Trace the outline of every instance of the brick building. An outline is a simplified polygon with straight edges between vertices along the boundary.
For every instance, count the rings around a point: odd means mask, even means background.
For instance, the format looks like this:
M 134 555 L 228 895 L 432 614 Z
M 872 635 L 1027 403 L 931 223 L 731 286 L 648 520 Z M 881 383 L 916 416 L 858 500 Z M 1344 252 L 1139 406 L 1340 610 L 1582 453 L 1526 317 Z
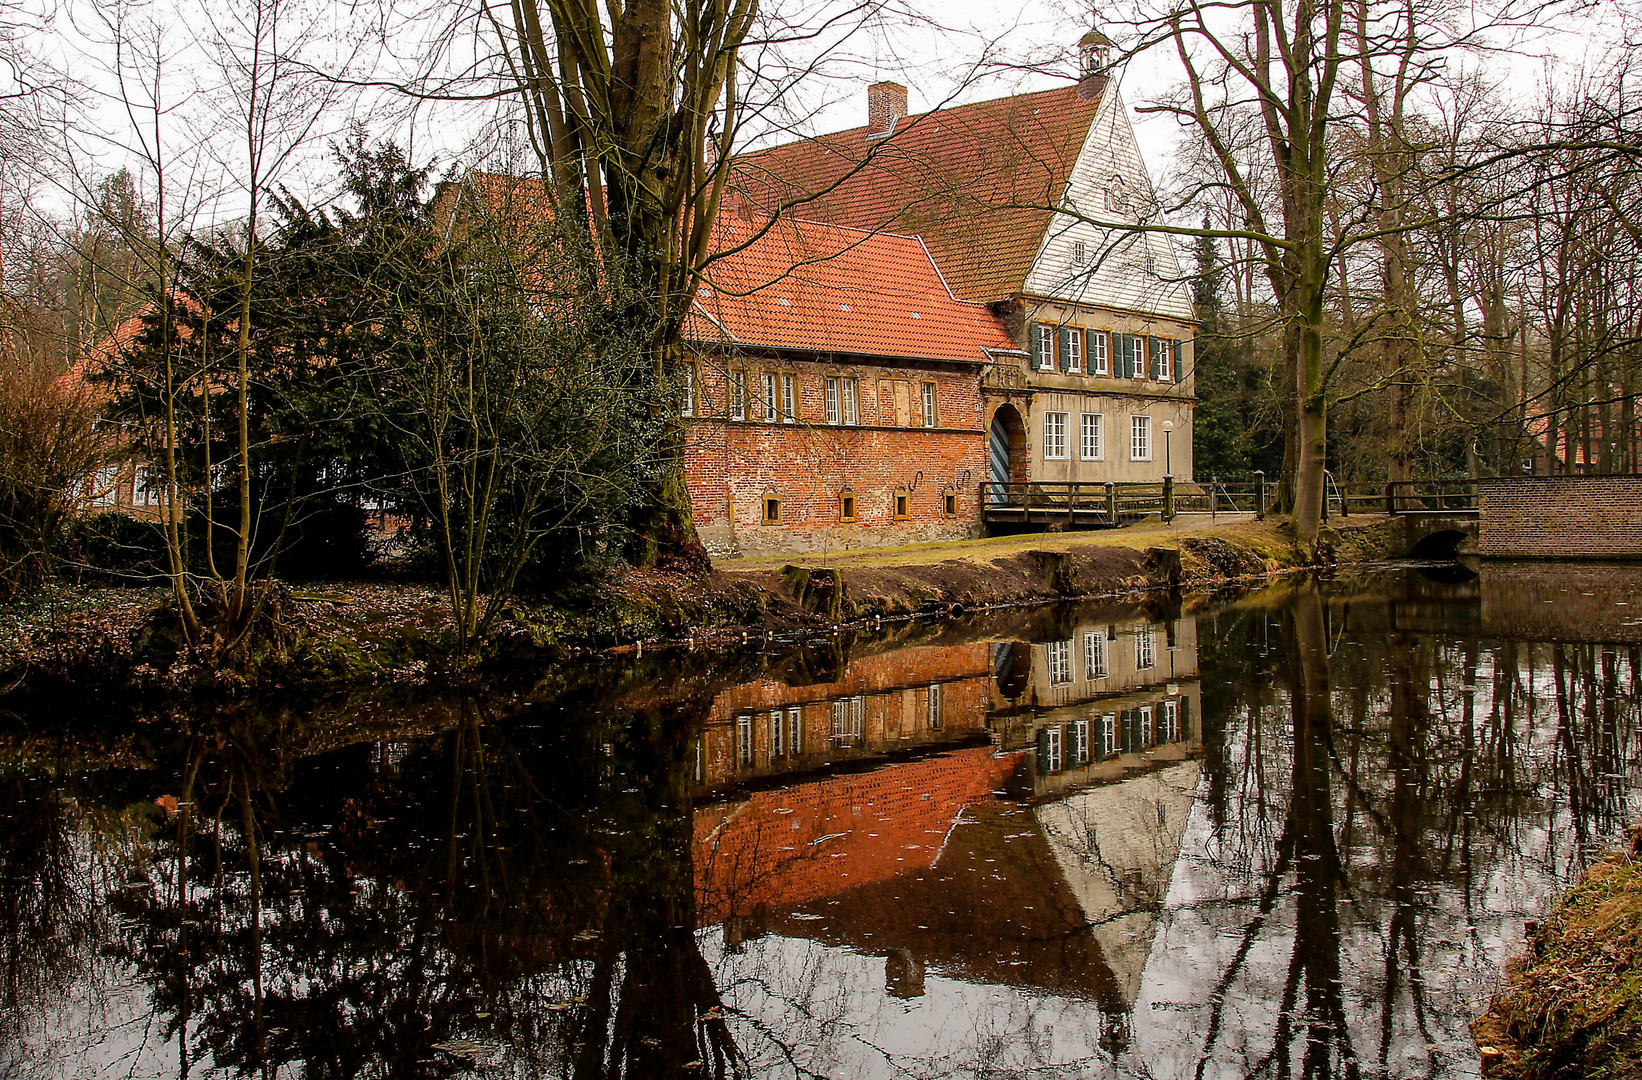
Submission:
M 988 447 L 983 482 L 1158 482 L 1166 472 L 1191 479 L 1194 313 L 1176 253 L 1166 236 L 1133 230 L 1159 218 L 1152 186 L 1117 84 L 1106 75 L 1107 42 L 1094 32 L 1082 41 L 1083 77 L 1072 86 L 910 115 L 906 87 L 884 81 L 869 88 L 866 126 L 751 153 L 737 160 L 735 192 L 762 213 L 789 214 L 856 229 L 918 237 L 956 300 L 985 305 L 1008 335 L 1005 347 L 986 347 L 978 392 Z M 914 539 L 907 531 L 884 530 L 872 540 Z M 941 485 L 965 486 L 942 462 Z

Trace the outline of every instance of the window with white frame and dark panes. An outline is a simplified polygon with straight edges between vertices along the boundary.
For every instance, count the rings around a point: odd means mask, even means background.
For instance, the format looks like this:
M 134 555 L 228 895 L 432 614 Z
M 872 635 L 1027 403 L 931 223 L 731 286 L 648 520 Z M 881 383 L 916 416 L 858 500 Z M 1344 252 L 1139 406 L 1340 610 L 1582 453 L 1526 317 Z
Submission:
M 1064 460 L 1068 458 L 1067 437 L 1068 414 L 1064 412 L 1045 412 L 1044 417 L 1044 459 L 1049 460 Z
M 782 423 L 794 423 L 797 416 L 797 397 L 796 376 L 784 373 L 781 377 L 781 412 Z
M 739 421 L 746 419 L 747 375 L 745 370 L 737 369 L 730 372 L 730 419 Z
M 1105 331 L 1089 330 L 1085 334 L 1088 347 L 1088 361 L 1089 373 L 1095 375 L 1107 375 L 1111 372 L 1109 366 L 1108 337 Z
M 935 382 L 923 382 L 922 387 L 922 419 L 924 428 L 933 428 L 937 426 L 938 418 L 937 407 L 936 386 Z
M 777 379 L 774 373 L 766 373 L 761 376 L 762 406 L 762 413 L 760 418 L 766 422 L 775 422 L 777 418 Z
M 680 411 L 682 416 L 689 417 L 694 416 L 696 396 L 696 374 L 694 365 L 685 364 L 682 370 L 681 402 Z
M 1175 382 L 1175 344 L 1171 339 L 1154 338 L 1155 359 L 1154 370 L 1154 376 L 1157 380 L 1165 382 Z
M 1079 374 L 1083 372 L 1084 354 L 1084 331 L 1080 328 L 1069 328 L 1063 339 L 1064 350 L 1063 363 L 1064 370 L 1069 373 Z
M 1082 461 L 1102 461 L 1104 454 L 1104 415 L 1097 413 L 1082 413 L 1080 423 L 1080 456 Z
M 1131 461 L 1148 462 L 1152 460 L 1151 417 L 1140 415 L 1131 417 Z
M 1030 345 L 1032 357 L 1032 366 L 1038 370 L 1053 370 L 1056 364 L 1055 349 L 1056 328 L 1050 324 L 1032 323 L 1031 328 L 1031 338 Z

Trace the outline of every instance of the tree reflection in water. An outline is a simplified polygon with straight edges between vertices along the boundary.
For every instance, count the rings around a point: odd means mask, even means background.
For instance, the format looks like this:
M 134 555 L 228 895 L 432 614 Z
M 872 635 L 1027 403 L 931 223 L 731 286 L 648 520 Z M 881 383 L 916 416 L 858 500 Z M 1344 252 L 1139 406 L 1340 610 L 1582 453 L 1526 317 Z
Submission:
M 321 770 L 282 760 L 255 728 L 226 725 L 188 742 L 174 820 L 154 838 L 147 889 L 119 894 L 115 905 L 127 928 L 114 947 L 141 975 L 186 1072 L 191 1061 L 266 1077 L 295 1062 L 307 1077 L 450 1074 L 479 1062 L 568 1077 L 730 1076 L 738 1061 L 708 968 L 696 946 L 690 857 L 689 724 L 661 714 L 633 712 L 589 725 L 491 724 L 487 709 L 469 699 L 449 732 L 424 742 L 355 747 L 326 757 Z

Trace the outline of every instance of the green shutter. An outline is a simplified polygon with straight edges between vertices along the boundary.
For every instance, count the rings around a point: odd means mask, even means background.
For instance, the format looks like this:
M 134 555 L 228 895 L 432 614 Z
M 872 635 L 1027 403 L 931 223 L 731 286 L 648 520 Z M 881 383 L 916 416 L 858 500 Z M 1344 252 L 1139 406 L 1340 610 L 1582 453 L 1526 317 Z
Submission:
M 1185 343 L 1182 339 L 1177 339 L 1172 342 L 1174 365 L 1174 381 L 1178 383 L 1184 380 L 1184 364 L 1183 347 Z
M 1031 370 L 1041 370 L 1043 363 L 1043 359 L 1041 355 L 1041 339 L 1039 331 L 1039 324 L 1035 322 L 1028 322 L 1029 349 L 1031 354 L 1030 363 Z
M 1067 369 L 1067 358 L 1070 351 L 1070 341 L 1073 328 L 1063 326 L 1058 329 L 1058 362 L 1056 366 L 1063 374 Z

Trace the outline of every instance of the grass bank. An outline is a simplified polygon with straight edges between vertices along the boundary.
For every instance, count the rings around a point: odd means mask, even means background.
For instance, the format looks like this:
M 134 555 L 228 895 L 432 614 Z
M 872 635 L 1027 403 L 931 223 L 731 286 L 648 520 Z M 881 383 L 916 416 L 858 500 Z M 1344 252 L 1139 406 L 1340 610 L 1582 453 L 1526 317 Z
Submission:
M 1504 1080 L 1616 1080 L 1642 1077 L 1642 861 L 1642 830 L 1633 830 L 1627 846 L 1589 869 L 1544 922 L 1530 929 L 1524 954 L 1507 968 L 1506 984 L 1473 1028 L 1482 1056 L 1485 1075 Z
M 245 671 L 223 671 L 158 628 L 153 614 L 167 599 L 163 589 L 50 587 L 34 598 L 0 608 L 0 696 L 34 693 L 227 693 L 374 682 L 460 682 L 481 668 L 535 663 L 578 652 L 674 644 L 709 645 L 755 635 L 798 637 L 864 621 L 1101 596 L 1121 596 L 1170 586 L 1200 589 L 1258 580 L 1306 565 L 1280 522 L 1222 521 L 1169 526 L 1152 523 L 1114 531 L 1031 535 L 840 553 L 821 558 L 723 560 L 706 576 L 629 570 L 573 603 L 519 596 L 475 657 L 454 652 L 450 609 L 445 594 L 430 585 L 405 583 L 336 583 L 285 588 L 279 600 L 280 643 Z M 1336 531 L 1333 547 L 1340 563 L 1382 559 L 1390 549 L 1391 526 L 1366 517 Z

